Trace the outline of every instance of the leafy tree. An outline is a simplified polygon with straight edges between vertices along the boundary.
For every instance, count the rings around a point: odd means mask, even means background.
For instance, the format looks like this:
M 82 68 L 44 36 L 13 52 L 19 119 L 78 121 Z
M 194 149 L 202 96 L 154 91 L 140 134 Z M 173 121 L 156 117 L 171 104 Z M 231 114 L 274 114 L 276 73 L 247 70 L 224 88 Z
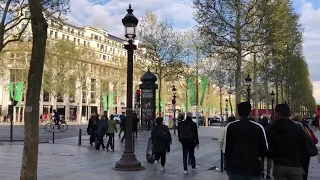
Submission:
M 58 96 L 62 96 L 68 93 L 69 89 L 69 85 L 74 86 L 68 81 L 73 79 L 68 78 L 70 70 L 73 66 L 71 62 L 74 62 L 79 55 L 79 51 L 74 44 L 70 41 L 62 40 L 52 41 L 48 47 L 47 45 L 45 64 L 45 68 L 43 82 L 42 86 L 45 91 L 53 95 L 54 98 L 53 102 L 49 101 L 53 104 L 53 108 L 56 109 L 56 104 Z
M 170 76 L 175 73 L 176 67 L 181 54 L 183 49 L 183 45 L 181 40 L 178 35 L 178 33 L 174 31 L 171 25 L 167 22 L 159 22 L 156 15 L 148 11 L 145 16 L 141 22 L 138 34 L 140 43 L 139 48 L 137 52 L 139 59 L 136 64 L 142 71 L 146 71 L 149 67 L 158 77 L 158 97 L 159 115 L 161 115 L 161 102 L 162 82 L 165 80 L 171 80 Z
M 256 46 L 261 46 L 260 42 L 257 44 L 252 41 L 254 35 L 256 39 L 258 35 L 253 32 L 261 32 L 255 29 L 260 27 L 260 23 L 264 16 L 264 6 L 266 5 L 266 1 L 256 0 L 252 1 L 232 0 L 193 0 L 193 3 L 196 10 L 195 19 L 199 24 L 198 28 L 200 35 L 207 39 L 208 43 L 206 47 L 209 54 L 214 54 L 211 52 L 216 52 L 219 54 L 227 54 L 232 57 L 230 63 L 236 63 L 235 76 L 235 81 L 236 103 L 240 102 L 242 74 L 241 74 L 243 62 L 243 58 L 254 51 Z M 252 29 L 253 23 L 255 27 Z

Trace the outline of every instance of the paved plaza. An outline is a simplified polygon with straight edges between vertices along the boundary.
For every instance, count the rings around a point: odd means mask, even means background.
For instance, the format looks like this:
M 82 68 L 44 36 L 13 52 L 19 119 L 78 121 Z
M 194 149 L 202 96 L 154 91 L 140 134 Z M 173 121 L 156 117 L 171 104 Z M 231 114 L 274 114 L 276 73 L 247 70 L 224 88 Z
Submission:
M 145 168 L 145 170 L 137 172 L 125 172 L 113 170 L 114 163 L 120 159 L 124 145 L 119 142 L 118 136 L 116 136 L 115 145 L 115 152 L 96 151 L 93 147 L 90 147 L 88 142 L 89 136 L 82 136 L 82 145 L 78 147 L 78 137 L 73 137 L 56 140 L 55 144 L 49 143 L 44 143 L 40 144 L 39 153 L 38 180 L 55 180 L 59 179 L 68 180 L 124 180 L 178 180 L 182 179 L 205 180 L 227 180 L 227 175 L 216 170 L 212 170 L 214 166 L 220 167 L 220 152 L 217 139 L 222 131 L 221 127 L 214 127 L 206 128 L 200 127 L 200 149 L 195 151 L 198 167 L 196 171 L 190 171 L 188 175 L 183 175 L 182 164 L 182 157 L 181 146 L 176 136 L 173 135 L 173 143 L 171 147 L 171 151 L 167 157 L 166 172 L 154 171 L 153 164 L 149 164 L 146 160 L 145 155 L 148 137 L 150 136 L 150 132 L 140 132 L 135 142 L 135 148 L 137 157 Z M 19 175 L 22 156 L 22 143 L 17 142 L 10 143 L 0 146 L 0 180 L 15 180 L 19 179 Z M 320 168 L 316 158 L 313 158 L 310 167 L 310 180 L 316 180 L 320 179 Z M 320 134 L 317 132 L 318 138 Z
M 78 136 L 79 132 L 79 129 L 86 129 L 87 125 L 88 124 L 75 125 L 71 124 L 69 125 L 68 126 L 68 130 L 65 132 L 60 132 L 57 128 L 55 131 L 55 139 L 60 139 L 65 138 Z M 13 139 L 16 141 L 20 141 L 24 140 L 24 125 L 14 125 L 13 128 Z M 0 141 L 6 141 L 10 140 L 10 125 L 0 125 Z M 52 133 L 48 132 L 45 131 L 44 126 L 45 125 L 40 125 L 39 128 L 39 141 L 51 141 L 52 139 Z

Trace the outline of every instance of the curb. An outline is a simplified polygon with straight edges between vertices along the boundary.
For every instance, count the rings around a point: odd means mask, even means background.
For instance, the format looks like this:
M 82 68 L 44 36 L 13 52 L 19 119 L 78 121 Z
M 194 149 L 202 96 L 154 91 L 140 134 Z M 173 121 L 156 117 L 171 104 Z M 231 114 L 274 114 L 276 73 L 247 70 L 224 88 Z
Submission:
M 12 140 L 14 141 L 6 140 L 0 140 L 0 145 L 5 145 L 7 141 L 7 143 L 21 142 L 24 142 L 24 140 Z M 39 141 L 38 143 L 40 144 L 45 143 L 49 143 L 49 141 Z

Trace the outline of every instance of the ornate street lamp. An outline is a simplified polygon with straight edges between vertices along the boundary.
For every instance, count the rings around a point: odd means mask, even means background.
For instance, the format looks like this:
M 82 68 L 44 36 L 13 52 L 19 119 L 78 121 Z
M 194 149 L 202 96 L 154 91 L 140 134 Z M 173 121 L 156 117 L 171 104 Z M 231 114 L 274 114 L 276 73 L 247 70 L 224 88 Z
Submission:
M 226 118 L 228 118 L 228 102 L 229 102 L 228 98 L 225 99 L 226 105 L 226 110 L 225 108 L 226 114 Z
M 137 160 L 134 152 L 133 137 L 133 106 L 132 108 L 133 100 L 133 60 L 134 50 L 136 50 L 136 45 L 133 43 L 136 36 L 136 28 L 138 24 L 138 19 L 134 16 L 133 11 L 130 4 L 127 10 L 127 15 L 121 20 L 125 28 L 125 36 L 128 42 L 129 43 L 124 46 L 127 51 L 127 99 L 126 116 L 125 139 L 125 147 L 121 158 L 115 165 L 114 169 L 118 170 L 129 171 L 134 171 L 141 170 L 141 162 Z
M 246 79 L 245 77 L 245 83 L 247 87 L 247 100 L 250 104 L 250 96 L 251 84 L 252 80 L 249 74 L 248 75 Z
M 270 95 L 271 95 L 271 99 L 272 111 L 272 120 L 274 117 L 274 100 L 275 94 L 273 90 Z
M 175 136 L 176 134 L 176 92 L 177 90 L 174 85 L 172 89 L 173 95 L 172 104 L 173 114 L 174 112 L 173 116 L 173 120 L 174 126 L 173 124 L 174 132 Z

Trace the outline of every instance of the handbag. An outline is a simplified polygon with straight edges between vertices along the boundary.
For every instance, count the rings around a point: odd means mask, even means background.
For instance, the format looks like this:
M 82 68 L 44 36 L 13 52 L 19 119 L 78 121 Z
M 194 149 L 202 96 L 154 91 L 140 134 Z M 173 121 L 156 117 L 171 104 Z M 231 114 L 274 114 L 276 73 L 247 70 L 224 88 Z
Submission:
M 305 129 L 307 132 L 306 136 L 305 136 L 307 144 L 307 148 L 309 156 L 312 157 L 317 156 L 318 154 L 318 150 L 314 142 L 313 141 L 312 136 L 311 138 L 310 132 L 306 127 Z

